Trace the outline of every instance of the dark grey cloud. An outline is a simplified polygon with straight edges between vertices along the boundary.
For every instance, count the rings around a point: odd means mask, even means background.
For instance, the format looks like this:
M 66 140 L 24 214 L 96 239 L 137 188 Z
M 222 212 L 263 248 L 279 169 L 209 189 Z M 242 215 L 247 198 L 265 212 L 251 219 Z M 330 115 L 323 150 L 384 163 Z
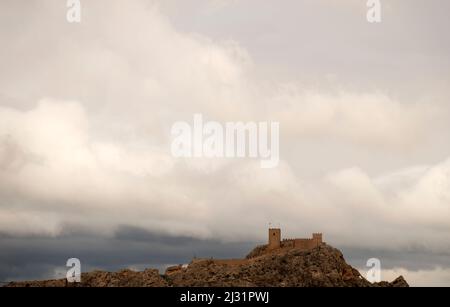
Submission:
M 354 266 L 360 268 L 366 268 L 367 260 L 371 258 L 376 258 L 380 260 L 382 265 L 382 269 L 390 269 L 403 268 L 410 271 L 428 270 L 432 270 L 438 267 L 446 268 L 450 268 L 450 253 L 444 252 L 438 252 L 421 248 L 414 248 L 398 250 L 368 249 L 364 249 L 352 247 L 341 247 L 340 249 L 343 253 L 346 259 Z
M 80 231 L 68 230 L 65 235 L 54 238 L 37 236 L 23 237 L 16 237 L 4 234 L 0 235 L 0 281 L 32 280 L 41 279 L 64 278 L 66 270 L 65 264 L 67 259 L 75 257 L 81 260 L 83 272 L 97 270 L 116 271 L 126 268 L 141 270 L 148 268 L 157 268 L 162 273 L 168 265 L 189 263 L 194 257 L 223 259 L 228 258 L 243 258 L 253 247 L 266 242 L 249 242 L 233 243 L 216 240 L 201 239 L 185 236 L 173 236 L 166 234 L 154 233 L 131 226 L 123 226 L 110 238 L 93 235 L 85 235 Z M 437 253 L 423 248 L 413 247 L 407 250 L 390 250 L 364 249 L 338 245 L 348 263 L 364 272 L 368 258 L 375 258 L 380 259 L 383 270 L 401 268 L 409 272 L 426 271 L 431 271 L 438 267 L 450 267 L 449 253 Z M 418 281 L 410 280 L 413 285 Z
M 83 272 L 98 269 L 109 271 L 117 271 L 124 268 L 131 268 L 141 270 L 148 268 L 157 268 L 162 272 L 167 265 L 189 263 L 194 257 L 205 258 L 237 258 L 244 257 L 257 242 L 226 243 L 218 240 L 204 240 L 196 238 L 155 233 L 133 227 L 124 227 L 115 233 L 114 237 L 107 238 L 93 234 L 87 235 L 78 232 L 68 231 L 65 235 L 54 238 L 37 236 L 23 237 L 16 237 L 9 235 L 0 235 L 0 281 L 59 278 L 64 278 L 65 265 L 67 260 L 74 257 L 80 259 Z

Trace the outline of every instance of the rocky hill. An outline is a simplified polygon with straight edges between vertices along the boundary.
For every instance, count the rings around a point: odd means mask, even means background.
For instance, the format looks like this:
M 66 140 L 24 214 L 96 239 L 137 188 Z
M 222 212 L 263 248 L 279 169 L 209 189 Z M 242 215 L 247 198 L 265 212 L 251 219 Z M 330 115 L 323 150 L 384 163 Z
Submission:
M 136 272 L 129 270 L 125 270 L 115 273 L 96 271 L 82 274 L 82 282 L 78 284 L 67 284 L 65 280 L 36 281 L 11 283 L 8 287 L 63 287 L 67 286 L 100 287 L 199 287 L 207 286 L 216 287 L 254 287 L 267 287 L 271 286 L 280 287 L 408 287 L 407 283 L 401 276 L 392 282 L 371 283 L 361 276 L 359 272 L 346 263 L 340 251 L 325 244 L 308 251 L 296 249 L 281 250 L 274 252 L 267 252 L 265 246 L 258 247 L 249 254 L 245 259 L 229 260 L 195 259 L 187 266 L 177 266 L 168 268 L 163 276 L 156 269 L 148 269 L 142 272 Z

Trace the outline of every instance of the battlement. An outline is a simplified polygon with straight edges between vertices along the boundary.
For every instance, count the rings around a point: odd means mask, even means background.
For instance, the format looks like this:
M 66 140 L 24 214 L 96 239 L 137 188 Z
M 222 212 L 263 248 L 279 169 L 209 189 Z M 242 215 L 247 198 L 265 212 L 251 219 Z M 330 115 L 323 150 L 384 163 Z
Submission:
M 313 233 L 312 236 L 313 240 L 315 238 L 321 241 L 322 239 L 322 233 Z
M 319 246 L 323 243 L 323 237 L 322 233 L 313 233 L 311 238 L 287 238 L 281 239 L 281 229 L 277 228 L 269 228 L 268 249 L 271 250 L 282 248 L 293 248 L 307 250 L 312 249 Z

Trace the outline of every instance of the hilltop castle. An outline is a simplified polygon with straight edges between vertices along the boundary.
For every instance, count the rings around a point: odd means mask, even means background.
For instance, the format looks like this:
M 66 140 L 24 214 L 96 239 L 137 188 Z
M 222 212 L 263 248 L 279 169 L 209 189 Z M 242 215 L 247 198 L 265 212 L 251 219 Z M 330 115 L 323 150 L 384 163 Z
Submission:
M 269 254 L 275 254 L 286 251 L 286 250 L 295 249 L 307 251 L 320 246 L 324 243 L 322 240 L 322 233 L 313 233 L 312 238 L 281 239 L 281 228 L 269 228 L 268 233 L 268 245 L 260 245 L 255 248 L 243 259 L 224 259 L 202 258 L 194 258 L 191 263 L 197 263 L 207 261 L 221 265 L 231 265 L 236 266 L 248 264 L 254 258 Z M 170 267 L 166 269 L 166 276 L 180 271 L 185 268 L 181 265 Z
M 281 248 L 293 248 L 307 250 L 315 248 L 323 243 L 322 238 L 322 233 L 313 233 L 311 238 L 303 238 L 285 239 L 281 239 L 281 228 L 269 228 L 268 235 L 268 244 L 267 246 L 268 250 L 273 250 Z

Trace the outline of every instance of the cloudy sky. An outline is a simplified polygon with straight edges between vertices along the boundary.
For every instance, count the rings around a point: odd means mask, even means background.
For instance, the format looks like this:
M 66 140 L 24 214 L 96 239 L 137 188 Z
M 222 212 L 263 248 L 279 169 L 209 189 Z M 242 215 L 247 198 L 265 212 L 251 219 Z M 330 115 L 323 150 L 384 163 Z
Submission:
M 79 257 L 85 270 L 155 267 L 186 262 L 194 256 L 241 257 L 254 245 L 265 242 L 268 223 L 280 224 L 285 237 L 307 236 L 312 232 L 323 232 L 325 241 L 342 250 L 351 264 L 363 270 L 368 258 L 380 258 L 385 280 L 403 274 L 412 285 L 450 285 L 450 39 L 448 35 L 450 3 L 446 0 L 382 0 L 382 23 L 368 24 L 366 0 L 293 0 L 271 1 L 249 0 L 91 0 L 82 2 L 81 24 L 66 22 L 66 0 L 1 0 L 0 13 L 0 281 L 30 278 L 64 277 L 66 259 Z M 172 124 L 177 121 L 192 121 L 194 113 L 201 113 L 207 121 L 280 121 L 280 162 L 277 168 L 263 170 L 255 159 L 175 159 L 170 152 Z

